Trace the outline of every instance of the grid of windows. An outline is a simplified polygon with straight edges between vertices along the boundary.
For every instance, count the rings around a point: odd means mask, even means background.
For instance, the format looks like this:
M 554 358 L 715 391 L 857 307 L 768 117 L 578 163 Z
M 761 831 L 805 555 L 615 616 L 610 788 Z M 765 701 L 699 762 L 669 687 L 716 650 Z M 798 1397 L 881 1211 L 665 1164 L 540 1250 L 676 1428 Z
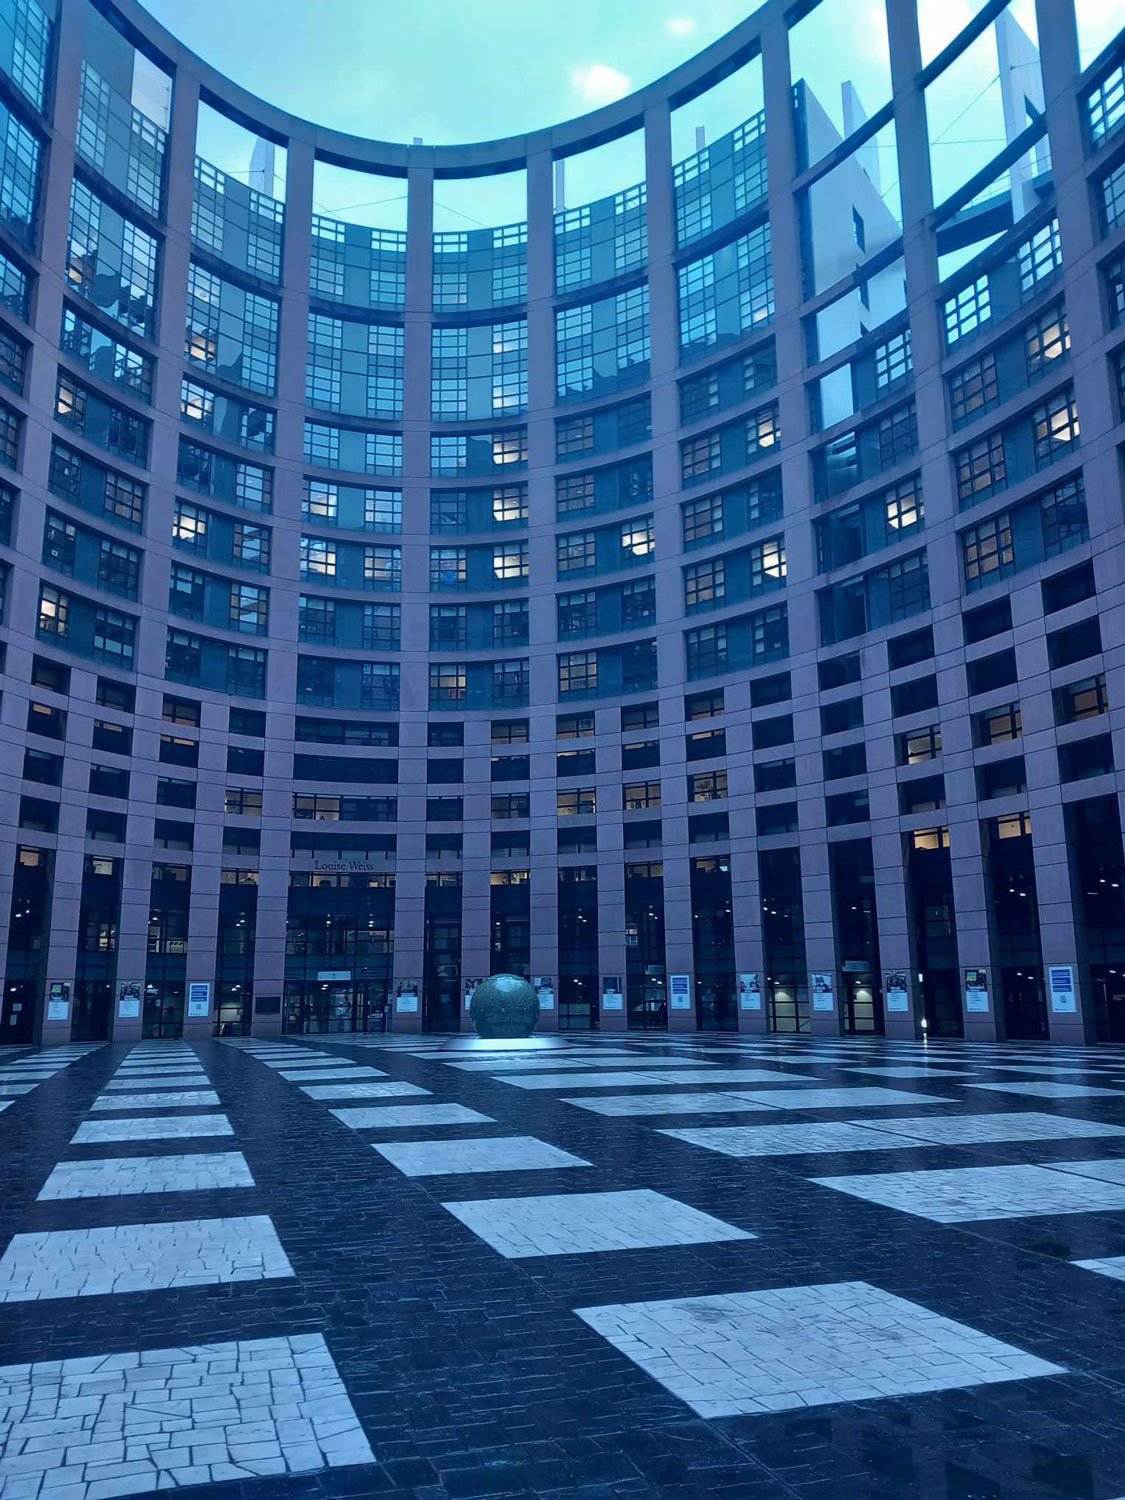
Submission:
M 0 221 L 18 242 L 30 248 L 34 242 L 34 223 L 41 151 L 40 142 L 21 121 L 0 102 Z
M 557 293 L 571 292 L 637 271 L 643 267 L 647 258 L 646 183 L 641 183 L 596 202 L 556 213 L 554 218 L 555 284 Z
M 279 281 L 285 205 L 196 156 L 191 234 L 195 243 L 232 265 L 273 282 Z
M 99 309 L 136 334 L 151 340 L 155 326 L 158 250 L 156 239 L 100 199 L 76 177 L 72 184 L 66 266 L 67 279 L 71 287 L 89 299 Z
M 306 420 L 304 426 L 304 457 L 306 462 L 319 467 L 373 475 L 397 476 L 402 474 L 402 435 L 398 433 L 359 431 Z
M 767 191 L 767 171 L 765 145 L 765 113 L 759 112 L 727 135 L 676 164 L 673 175 L 677 245 L 685 246 L 722 227 L 763 201 Z
M 164 164 L 167 136 L 165 130 L 136 107 L 84 60 L 81 73 L 76 143 L 77 155 L 152 215 L 160 215 L 163 191 Z
M 771 251 L 768 225 L 760 227 L 716 251 L 678 269 L 680 347 L 682 360 L 693 359 L 738 338 L 772 320 L 774 305 Z
M 556 386 L 558 399 L 563 402 L 608 393 L 648 377 L 650 354 L 649 317 L 649 290 L 646 284 L 602 301 L 577 305 L 556 312 Z
M 399 311 L 403 308 L 405 299 L 406 234 L 402 231 L 375 229 L 314 214 L 312 218 L 312 248 L 310 268 L 310 289 L 314 296 L 342 301 L 355 305 Z
M 149 357 L 108 336 L 81 317 L 71 307 L 64 307 L 60 347 L 102 380 L 118 386 L 146 402 L 152 397 L 153 363 Z
M 2 65 L 14 84 L 37 109 L 42 110 L 45 102 L 48 63 L 50 55 L 52 25 L 48 15 L 34 0 L 9 0 L 0 10 L 0 57 Z
M 308 361 L 306 373 L 306 400 L 310 406 L 344 414 L 396 420 L 402 415 L 404 330 L 400 325 L 368 324 L 334 318 L 311 312 L 308 321 Z
M 254 391 L 271 396 L 275 392 L 279 307 L 275 299 L 242 289 L 193 261 L 189 267 L 185 353 L 188 360 L 205 370 Z
M 431 403 L 433 420 L 458 421 L 522 413 L 527 407 L 527 322 L 523 319 L 501 324 L 433 328 L 432 335 L 432 372 Z

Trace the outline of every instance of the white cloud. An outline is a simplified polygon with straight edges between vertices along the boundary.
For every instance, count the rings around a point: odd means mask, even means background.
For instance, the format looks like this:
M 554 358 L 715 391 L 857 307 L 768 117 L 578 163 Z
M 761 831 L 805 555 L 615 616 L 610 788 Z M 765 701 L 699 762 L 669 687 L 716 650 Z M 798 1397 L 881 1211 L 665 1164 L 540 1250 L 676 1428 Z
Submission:
M 667 19 L 665 23 L 665 29 L 672 36 L 678 38 L 685 38 L 694 34 L 697 28 L 695 20 L 689 17 L 679 16 Z
M 571 85 L 586 103 L 597 106 L 611 103 L 625 96 L 632 87 L 630 78 L 618 70 L 604 63 L 593 63 L 572 68 L 570 75 Z

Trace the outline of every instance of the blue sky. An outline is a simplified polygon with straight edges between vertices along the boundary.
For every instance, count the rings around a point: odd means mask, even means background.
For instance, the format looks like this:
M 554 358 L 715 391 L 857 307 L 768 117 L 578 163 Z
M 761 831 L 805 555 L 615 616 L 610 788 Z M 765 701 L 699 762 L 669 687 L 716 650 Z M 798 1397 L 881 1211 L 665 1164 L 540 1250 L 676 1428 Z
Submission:
M 271 102 L 320 124 L 378 139 L 446 144 L 514 135 L 593 110 L 659 77 L 730 29 L 757 7 L 757 0 L 541 0 L 412 0 L 409 5 L 374 0 L 144 0 L 153 15 L 220 71 Z M 791 31 L 793 76 L 805 78 L 837 124 L 841 125 L 840 84 L 851 78 L 868 113 L 880 107 L 890 96 L 883 0 L 823 0 L 814 12 Z M 990 33 L 927 92 L 936 192 L 939 201 L 1003 145 L 994 43 Z M 677 160 L 693 151 L 695 126 L 705 124 L 708 140 L 726 132 L 761 106 L 760 66 L 755 62 L 673 118 L 673 150 Z M 524 218 L 522 173 L 468 184 L 446 184 L 435 208 L 437 228 L 460 228 L 471 222 L 505 223 Z M 640 181 L 644 173 L 639 136 L 568 162 L 567 204 L 582 203 Z M 334 182 L 329 169 L 319 174 L 315 195 L 319 210 L 399 228 L 405 205 L 401 184 Z M 982 0 L 921 0 L 922 57 L 932 58 L 971 18 Z M 1083 62 L 1088 62 L 1121 24 L 1125 0 L 1076 0 Z M 229 171 L 245 172 L 250 157 L 245 142 L 206 137 L 201 125 L 200 152 Z M 1011 0 L 1011 14 L 1034 36 L 1034 0 Z M 878 142 L 885 174 L 894 171 L 893 132 Z
M 663 74 L 722 34 L 757 6 L 748 0 L 576 0 L 413 0 L 407 5 L 378 0 L 182 0 L 144 0 L 153 15 L 210 63 L 263 97 L 325 125 L 382 139 L 408 140 L 417 135 L 434 144 L 486 139 L 533 129 L 587 111 Z

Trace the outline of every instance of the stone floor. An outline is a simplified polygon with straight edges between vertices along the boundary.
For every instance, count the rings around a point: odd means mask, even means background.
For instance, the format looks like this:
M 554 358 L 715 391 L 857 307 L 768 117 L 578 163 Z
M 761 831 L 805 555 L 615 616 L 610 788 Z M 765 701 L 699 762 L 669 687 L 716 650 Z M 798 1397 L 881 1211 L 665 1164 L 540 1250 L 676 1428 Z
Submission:
M 529 1047 L 476 1044 L 461 1038 L 369 1037 L 11 1050 L 0 1062 L 0 1500 L 98 1500 L 177 1487 L 194 1500 L 383 1496 L 396 1500 L 656 1500 L 1114 1500 L 1125 1495 L 1125 1050 L 704 1037 L 539 1038 Z

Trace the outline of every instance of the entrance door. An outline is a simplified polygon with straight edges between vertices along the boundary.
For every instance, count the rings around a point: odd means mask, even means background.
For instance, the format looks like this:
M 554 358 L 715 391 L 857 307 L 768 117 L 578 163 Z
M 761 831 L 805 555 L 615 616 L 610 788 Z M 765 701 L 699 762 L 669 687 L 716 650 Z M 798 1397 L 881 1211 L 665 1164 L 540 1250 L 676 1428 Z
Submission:
M 1125 970 L 1094 966 L 1091 970 L 1091 975 L 1097 1025 L 1097 1041 L 1102 1042 L 1125 1043 Z
M 30 1043 L 33 1038 L 35 1012 L 38 996 L 38 985 L 34 980 L 9 981 L 4 987 L 2 1006 L 0 1006 L 0 1045 L 13 1045 Z
M 667 1005 L 665 979 L 662 971 L 658 974 L 629 975 L 627 982 L 627 1022 L 629 1029 L 653 1030 L 667 1030 Z
M 921 986 L 923 1012 L 927 1037 L 960 1037 L 965 1035 L 957 973 L 953 971 L 932 971 L 923 975 Z
M 869 973 L 847 973 L 843 974 L 843 1030 L 849 1034 L 883 1034 L 884 1029 L 882 996 L 875 986 L 874 974 Z
M 1046 1040 L 1048 1036 L 1048 1020 L 1041 975 L 1038 971 L 1003 969 L 1001 975 L 1005 1035 L 1008 1040 Z
M 71 1040 L 83 1042 L 109 1040 L 112 1006 L 112 982 L 108 980 L 88 980 L 77 980 L 74 987 L 74 1002 Z
M 598 1028 L 599 1018 L 598 999 L 598 980 L 596 975 L 562 976 L 559 981 L 558 1000 L 558 1021 L 560 1030 L 593 1030 Z

